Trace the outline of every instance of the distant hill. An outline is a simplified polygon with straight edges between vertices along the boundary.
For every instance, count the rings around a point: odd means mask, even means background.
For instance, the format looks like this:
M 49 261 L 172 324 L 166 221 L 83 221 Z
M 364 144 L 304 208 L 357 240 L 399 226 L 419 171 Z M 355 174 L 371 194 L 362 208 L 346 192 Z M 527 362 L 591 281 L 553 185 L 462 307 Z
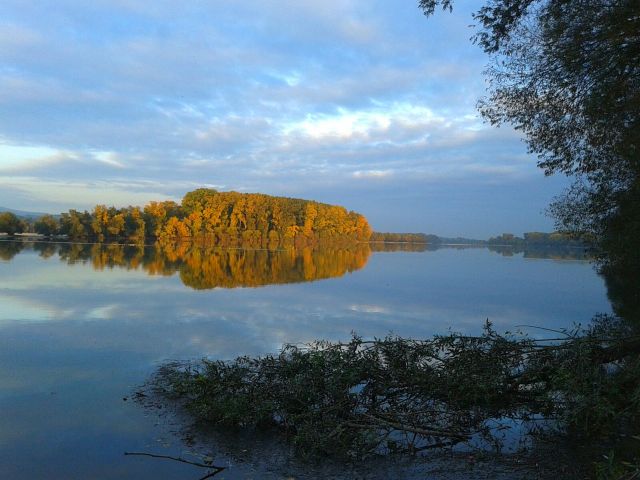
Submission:
M 44 215 L 45 215 L 45 213 L 39 212 L 34 212 L 18 210 L 0 206 L 0 212 L 9 212 L 14 214 L 19 217 L 31 219 L 36 218 L 38 218 Z

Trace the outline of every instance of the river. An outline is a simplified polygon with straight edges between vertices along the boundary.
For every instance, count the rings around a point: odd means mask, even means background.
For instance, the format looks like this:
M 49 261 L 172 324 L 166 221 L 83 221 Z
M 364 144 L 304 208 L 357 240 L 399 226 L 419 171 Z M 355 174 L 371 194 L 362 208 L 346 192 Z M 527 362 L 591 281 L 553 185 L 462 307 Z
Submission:
M 186 247 L 137 247 L 0 241 L 0 478 L 15 479 L 182 479 L 199 478 L 204 473 L 190 465 L 162 459 L 124 456 L 124 452 L 148 452 L 167 456 L 208 455 L 227 468 L 219 478 L 298 478 L 305 468 L 287 457 L 286 449 L 268 440 L 250 439 L 263 445 L 249 453 L 241 435 L 217 436 L 206 448 L 184 434 L 174 416 L 136 403 L 134 394 L 156 368 L 168 360 L 207 357 L 224 359 L 275 352 L 285 343 L 301 343 L 317 340 L 348 340 L 353 332 L 366 338 L 394 335 L 419 338 L 452 331 L 477 335 L 488 318 L 498 331 L 523 330 L 534 336 L 549 335 L 544 329 L 570 328 L 576 323 L 587 324 L 594 314 L 611 312 L 603 280 L 581 255 L 547 252 L 497 252 L 482 248 L 446 248 L 418 251 L 373 251 L 367 246 L 275 251 Z

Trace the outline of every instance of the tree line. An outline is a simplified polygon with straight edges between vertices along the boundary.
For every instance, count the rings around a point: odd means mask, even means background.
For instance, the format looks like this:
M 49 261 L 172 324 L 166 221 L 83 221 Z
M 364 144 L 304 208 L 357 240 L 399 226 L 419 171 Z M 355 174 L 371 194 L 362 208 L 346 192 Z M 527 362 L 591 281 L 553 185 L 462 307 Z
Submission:
M 540 246 L 574 246 L 578 247 L 586 245 L 585 242 L 575 236 L 568 233 L 560 232 L 544 233 L 546 232 L 525 232 L 522 238 L 510 233 L 504 233 L 495 237 L 492 237 L 486 242 L 490 245 L 505 245 L 521 247 L 527 246 L 531 247 Z
M 404 233 L 382 232 L 372 232 L 370 239 L 371 242 L 391 242 L 414 243 L 428 243 L 428 237 L 423 233 Z
M 362 215 L 339 206 L 307 200 L 252 193 L 221 192 L 211 189 L 201 188 L 185 194 L 180 205 L 173 201 L 153 201 L 143 207 L 131 206 L 120 209 L 97 204 L 91 212 L 71 209 L 58 217 L 46 215 L 37 219 L 33 225 L 33 232 L 49 236 L 62 235 L 74 240 L 95 240 L 99 241 L 119 239 L 141 242 L 148 238 L 163 240 L 198 239 L 224 245 L 234 245 L 239 243 L 258 246 L 270 244 L 315 242 L 325 240 L 345 240 L 368 241 L 371 234 L 371 229 L 366 218 Z M 21 229 L 14 229 L 9 233 L 19 233 Z
M 579 238 L 572 234 L 564 232 L 525 232 L 522 238 L 511 233 L 506 233 L 493 237 L 488 240 L 483 240 L 460 237 L 451 238 L 438 236 L 433 234 L 413 233 L 373 232 L 370 238 L 370 242 L 404 243 L 411 244 L 427 244 L 434 247 L 442 245 L 461 245 L 494 246 L 494 245 L 524 247 L 568 247 L 573 246 L 580 247 L 589 244 L 591 239 L 586 236 Z
M 5 233 L 9 235 L 12 235 L 16 233 L 21 233 L 28 230 L 29 226 L 27 221 L 18 217 L 18 216 L 11 212 L 0 212 L 0 233 Z

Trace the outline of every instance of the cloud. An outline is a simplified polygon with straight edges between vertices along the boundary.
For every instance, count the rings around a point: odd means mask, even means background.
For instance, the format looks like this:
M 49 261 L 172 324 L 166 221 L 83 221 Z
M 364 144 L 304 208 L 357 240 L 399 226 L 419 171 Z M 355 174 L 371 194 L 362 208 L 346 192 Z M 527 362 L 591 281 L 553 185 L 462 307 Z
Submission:
M 349 306 L 349 310 L 360 313 L 383 314 L 387 314 L 391 313 L 390 309 L 386 307 L 378 305 L 371 305 L 367 304 L 363 305 L 354 304 Z
M 479 121 L 474 105 L 483 88 L 481 72 L 484 60 L 480 51 L 468 43 L 469 6 L 462 6 L 454 13 L 425 20 L 415 5 L 393 5 L 379 0 L 365 4 L 352 0 L 284 0 L 274 3 L 245 4 L 229 0 L 183 4 L 162 0 L 152 3 L 130 0 L 85 2 L 61 0 L 52 12 L 45 2 L 8 0 L 0 5 L 0 106 L 4 114 L 0 118 L 0 176 L 6 190 L 0 201 L 42 204 L 45 194 L 60 195 L 47 204 L 71 208 L 94 200 L 122 205 L 155 194 L 179 198 L 187 189 L 205 183 L 231 189 L 300 196 L 323 195 L 326 188 L 376 185 L 381 196 L 386 188 L 418 179 L 424 185 L 468 178 L 499 183 L 535 174 L 535 164 L 526 154 L 519 137 L 507 128 L 498 132 Z M 3 151 L 31 148 L 6 160 Z M 139 186 L 132 192 L 124 191 L 123 179 Z
M 16 145 L 7 145 L 0 144 L 0 173 L 3 174 L 14 172 L 26 171 L 59 162 L 65 160 L 66 154 L 47 147 L 36 147 Z
M 0 187 L 3 191 L 0 195 L 0 205 L 10 204 L 11 198 L 15 196 L 17 191 L 18 196 L 28 196 L 34 209 L 54 213 L 58 213 L 69 208 L 92 210 L 93 206 L 104 203 L 120 207 L 124 207 L 128 205 L 143 205 L 152 200 L 179 200 L 180 197 L 169 194 L 163 185 L 139 181 L 128 181 L 124 179 L 104 181 L 100 180 L 86 181 L 44 180 L 38 177 L 7 177 L 0 177 Z M 195 188 L 196 184 L 187 185 L 181 184 L 183 188 Z
M 363 171 L 359 170 L 352 173 L 353 177 L 358 178 L 382 178 L 387 177 L 393 175 L 393 170 L 367 170 Z

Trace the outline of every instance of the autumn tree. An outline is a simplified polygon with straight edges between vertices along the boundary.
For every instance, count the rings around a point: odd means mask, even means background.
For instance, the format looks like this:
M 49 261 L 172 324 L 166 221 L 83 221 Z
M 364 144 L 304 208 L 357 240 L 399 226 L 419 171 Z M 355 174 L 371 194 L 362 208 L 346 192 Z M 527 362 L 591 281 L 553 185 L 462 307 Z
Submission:
M 355 212 L 349 212 L 343 207 L 299 199 L 248 193 L 224 192 L 203 188 L 186 194 L 180 205 L 172 201 L 157 202 L 153 201 L 146 205 L 143 210 L 137 207 L 118 208 L 96 205 L 91 213 L 72 210 L 61 215 L 57 229 L 53 217 L 44 219 L 37 228 L 43 232 L 57 231 L 74 239 L 92 238 L 100 241 L 122 237 L 140 242 L 148 236 L 164 240 L 197 239 L 221 245 L 241 245 L 263 246 L 279 244 L 284 241 L 291 243 L 315 242 L 320 239 L 332 239 L 364 241 L 368 240 L 371 230 L 365 217 Z
M 107 226 L 107 231 L 110 236 L 116 237 L 121 234 L 124 230 L 125 222 L 125 217 L 123 213 L 115 213 L 110 216 Z
M 105 205 L 95 205 L 92 215 L 92 220 L 91 224 L 93 232 L 101 242 L 103 240 L 107 234 L 107 230 L 109 222 L 109 211 Z
M 160 233 L 159 238 L 164 239 L 176 239 L 187 238 L 191 236 L 191 232 L 186 224 L 180 220 L 175 216 L 171 216 L 166 223 Z
M 138 207 L 129 206 L 123 213 L 124 217 L 124 235 L 130 239 L 139 242 L 143 242 L 146 235 L 146 225 L 143 216 L 142 210 Z
M 153 201 L 144 207 L 144 216 L 147 227 L 147 232 L 156 237 L 161 237 L 165 222 L 171 217 L 175 217 L 180 216 L 180 208 L 174 201 L 157 202 Z
M 212 236 L 219 240 L 235 238 L 245 243 L 256 244 L 273 244 L 284 240 L 288 242 L 316 240 L 322 238 L 332 239 L 349 238 L 356 240 L 367 240 L 371 232 L 369 225 L 363 216 L 354 212 L 348 212 L 343 207 L 304 200 L 300 199 L 234 192 L 221 192 L 211 189 L 202 188 L 186 194 L 182 201 L 180 222 L 170 220 L 171 214 L 163 215 L 159 204 L 151 204 L 144 208 L 151 220 L 155 219 L 164 224 L 159 235 L 168 238 L 174 238 L 179 235 L 190 237 Z
M 214 196 L 218 193 L 215 189 L 204 188 L 200 188 L 185 194 L 180 205 L 187 216 L 195 211 L 202 211 Z

